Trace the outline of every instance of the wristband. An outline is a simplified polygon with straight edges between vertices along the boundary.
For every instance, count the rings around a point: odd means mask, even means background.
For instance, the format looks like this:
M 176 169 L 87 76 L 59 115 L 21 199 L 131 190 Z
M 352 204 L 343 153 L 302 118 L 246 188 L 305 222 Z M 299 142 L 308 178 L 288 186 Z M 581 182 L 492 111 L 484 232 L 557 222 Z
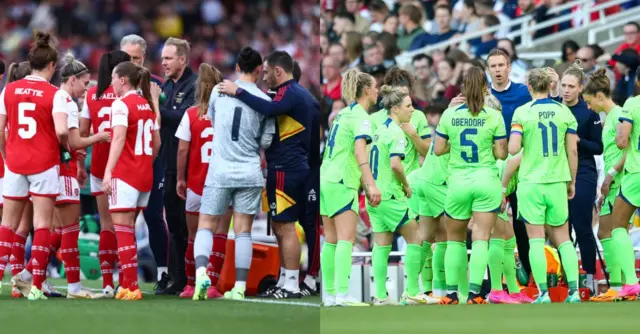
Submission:
M 619 172 L 613 167 L 611 167 L 608 171 L 607 173 L 612 177 L 615 177 Z
M 360 167 L 364 165 L 367 165 L 369 163 L 367 162 L 359 164 L 359 168 Z

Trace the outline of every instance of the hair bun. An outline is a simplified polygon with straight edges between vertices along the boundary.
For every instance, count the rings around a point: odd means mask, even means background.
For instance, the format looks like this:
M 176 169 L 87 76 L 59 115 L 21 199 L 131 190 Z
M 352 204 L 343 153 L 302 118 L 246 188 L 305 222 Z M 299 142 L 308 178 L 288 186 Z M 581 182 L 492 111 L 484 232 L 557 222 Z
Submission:
M 383 85 L 380 90 L 380 94 L 384 95 L 388 95 L 388 94 L 392 93 L 393 89 L 393 87 L 389 85 Z
M 581 71 L 583 71 L 582 61 L 580 59 L 576 59 L 572 65 L 571 66 Z
M 36 38 L 35 42 L 36 46 L 41 47 L 43 47 L 50 46 L 52 37 L 51 36 L 48 32 L 38 31 L 36 33 Z
M 64 63 L 67 64 L 72 64 L 74 63 L 76 59 L 72 53 L 71 52 L 67 52 L 64 57 Z

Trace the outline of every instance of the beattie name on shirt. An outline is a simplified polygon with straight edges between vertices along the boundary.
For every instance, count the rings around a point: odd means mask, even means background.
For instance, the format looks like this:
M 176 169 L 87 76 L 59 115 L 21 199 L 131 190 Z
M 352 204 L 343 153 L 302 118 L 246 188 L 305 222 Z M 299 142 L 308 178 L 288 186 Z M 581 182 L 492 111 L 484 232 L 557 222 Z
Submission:
M 15 95 L 30 95 L 38 97 L 43 97 L 43 91 L 29 88 L 16 88 L 15 91 Z

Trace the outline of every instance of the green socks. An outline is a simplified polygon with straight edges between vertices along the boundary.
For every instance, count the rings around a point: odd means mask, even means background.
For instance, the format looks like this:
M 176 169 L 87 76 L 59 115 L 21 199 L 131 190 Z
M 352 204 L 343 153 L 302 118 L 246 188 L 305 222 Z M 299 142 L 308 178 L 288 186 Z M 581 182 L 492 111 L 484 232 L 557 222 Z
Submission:
M 466 299 L 469 294 L 469 268 L 468 259 L 466 253 L 466 242 L 465 244 L 465 256 L 461 259 L 462 263 L 462 268 L 459 275 L 458 288 L 458 292 L 459 296 L 461 296 Z
M 470 270 L 470 275 L 469 279 L 470 287 L 469 286 L 470 291 L 476 294 L 480 293 L 481 288 L 483 279 L 487 268 L 489 251 L 488 242 L 481 240 L 477 240 L 472 243 L 472 249 L 471 256 L 469 264 Z M 501 280 L 501 274 L 500 277 Z
M 446 290 L 445 271 L 445 254 L 447 247 L 447 242 L 438 242 L 435 244 L 435 248 L 433 252 L 433 278 L 434 276 L 433 285 L 434 290 L 440 290 L 444 292 Z
M 405 268 L 407 276 L 407 291 L 410 296 L 415 296 L 420 294 L 419 284 L 418 281 L 421 269 L 422 248 L 418 245 L 414 244 L 408 244 L 405 256 Z
M 446 285 L 447 293 L 452 293 L 457 292 L 461 273 L 462 273 L 466 266 L 467 250 L 464 242 L 448 241 L 447 244 L 445 258 L 445 265 Z
M 520 292 L 520 288 L 518 285 L 516 275 L 516 267 L 514 251 L 516 246 L 516 239 L 517 238 L 513 237 L 505 241 L 503 263 L 503 272 L 504 276 L 508 289 L 511 294 Z
M 614 238 L 606 238 L 601 240 L 600 239 L 603 250 L 603 255 L 607 269 L 609 273 L 610 277 L 610 286 L 613 288 L 618 288 L 622 286 L 621 270 L 618 256 L 617 251 L 617 246 L 613 239 Z
M 529 258 L 534 279 L 538 286 L 539 291 L 543 293 L 548 291 L 547 279 L 546 275 L 547 271 L 547 264 L 544 246 L 546 241 L 542 238 L 533 238 L 529 240 L 530 247 L 529 252 Z M 574 258 L 576 256 L 574 250 Z
M 353 246 L 351 242 L 341 240 L 338 241 L 335 253 L 335 268 L 337 284 L 337 293 L 340 295 L 347 295 L 348 293 L 350 273 L 352 264 L 352 259 L 351 255 Z
M 325 290 L 327 294 L 334 296 L 336 295 L 335 282 L 335 270 L 336 248 L 336 244 L 333 244 L 326 242 L 323 243 L 320 259 L 321 263 L 322 277 L 322 283 Z
M 635 257 L 632 242 L 628 233 L 624 228 L 617 228 L 612 231 L 612 237 L 617 247 L 616 251 L 621 270 L 624 275 L 625 280 L 624 284 L 628 284 L 632 285 L 638 283 L 638 282 L 635 270 Z
M 431 248 L 431 243 L 423 241 L 422 247 L 423 257 L 424 255 L 421 275 L 422 284 L 424 291 L 433 291 L 433 284 L 432 286 L 433 279 L 433 273 L 432 262 L 434 254 Z
M 490 276 L 491 286 L 491 290 L 502 290 L 503 261 L 504 255 L 505 244 L 505 240 L 501 239 L 495 239 L 491 238 L 489 244 L 488 263 Z
M 373 248 L 372 257 L 372 263 L 373 273 L 376 291 L 376 296 L 379 300 L 383 300 L 387 298 L 387 290 L 386 286 L 387 276 L 387 272 L 389 255 L 391 251 L 392 247 L 391 245 L 384 246 L 380 246 L 375 244 Z
M 578 259 L 577 254 L 572 242 L 569 240 L 560 245 L 558 249 L 560 255 L 563 268 L 569 288 L 569 293 L 571 294 L 577 290 L 578 286 L 577 284 L 578 280 L 579 271 L 578 264 Z

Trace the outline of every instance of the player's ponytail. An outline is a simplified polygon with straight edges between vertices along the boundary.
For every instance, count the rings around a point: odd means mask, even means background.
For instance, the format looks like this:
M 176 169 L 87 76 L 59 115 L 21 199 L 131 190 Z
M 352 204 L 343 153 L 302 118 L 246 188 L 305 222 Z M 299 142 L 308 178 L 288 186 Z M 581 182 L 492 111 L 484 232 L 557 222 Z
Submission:
M 586 80 L 585 75 L 582 68 L 580 59 L 576 59 L 573 64 L 571 64 L 567 70 L 563 73 L 563 77 L 567 75 L 571 75 L 575 77 L 578 81 L 579 86 L 585 85 L 584 84 Z
M 57 63 L 58 59 L 58 54 L 55 45 L 55 39 L 48 32 L 37 31 L 35 34 L 35 40 L 32 47 L 29 52 L 28 57 L 28 61 L 32 70 L 37 70 L 35 71 L 44 70 L 50 63 Z
M 464 86 L 462 92 L 466 99 L 467 106 L 471 114 L 475 116 L 479 114 L 483 107 L 485 99 L 485 94 L 488 86 L 484 70 L 477 67 L 471 67 L 468 71 L 467 75 L 464 79 Z
M 222 74 L 215 68 L 203 62 L 199 67 L 197 84 L 196 87 L 196 105 L 198 108 L 198 116 L 200 117 L 207 112 L 211 93 L 214 87 L 224 79 Z
M 89 72 L 86 66 L 81 62 L 76 60 L 72 53 L 68 52 L 64 57 L 64 64 L 60 70 L 61 79 L 62 83 L 66 83 L 70 77 L 79 77 Z
M 135 65 L 139 68 L 134 76 L 132 84 L 140 89 L 142 95 L 147 101 L 151 107 L 155 114 L 156 112 L 151 93 L 150 85 L 151 81 L 151 75 L 149 71 L 144 67 L 139 66 Z M 137 79 L 137 82 L 134 81 Z
M 96 92 L 96 97 L 101 98 L 103 94 L 110 85 L 111 83 L 111 76 L 114 69 L 117 65 L 123 62 L 131 60 L 131 57 L 125 52 L 119 50 L 115 50 L 107 53 L 104 53 L 101 57 L 98 68 L 98 82 Z
M 362 96 L 365 87 L 371 87 L 373 82 L 373 78 L 371 75 L 361 72 L 356 69 L 349 69 L 345 74 L 342 81 L 342 96 L 348 104 L 352 103 Z
M 528 81 L 528 85 L 530 86 L 534 93 L 546 94 L 549 93 L 550 87 L 553 80 L 546 68 L 536 68 L 531 70 L 529 74 Z
M 408 95 L 405 90 L 397 87 L 395 88 L 389 85 L 385 85 L 381 87 L 380 92 L 381 98 L 382 96 L 381 104 L 387 111 L 390 115 L 392 107 L 400 105 L 405 97 Z
M 11 63 L 8 69 L 7 74 L 7 84 L 24 78 L 31 73 L 31 67 L 28 61 L 17 63 Z
M 611 98 L 611 88 L 610 81 L 606 74 L 606 69 L 602 68 L 595 71 L 590 77 L 583 91 L 583 94 L 588 95 L 595 96 L 599 92 L 603 93 L 607 98 Z

